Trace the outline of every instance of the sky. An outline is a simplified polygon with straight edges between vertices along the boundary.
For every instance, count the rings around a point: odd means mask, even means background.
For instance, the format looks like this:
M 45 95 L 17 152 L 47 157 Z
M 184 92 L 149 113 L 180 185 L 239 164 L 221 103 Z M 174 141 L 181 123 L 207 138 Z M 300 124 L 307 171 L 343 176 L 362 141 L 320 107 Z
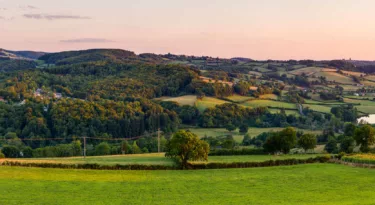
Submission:
M 0 48 L 12 50 L 29 50 L 53 52 L 94 48 L 118 48 L 133 51 L 137 53 L 149 53 L 164 54 L 168 53 L 229 58 L 234 57 L 246 57 L 259 60 L 272 59 L 286 60 L 291 59 L 314 59 L 318 60 L 339 59 L 375 60 L 375 23 L 374 0 L 105 0 L 0 0 Z

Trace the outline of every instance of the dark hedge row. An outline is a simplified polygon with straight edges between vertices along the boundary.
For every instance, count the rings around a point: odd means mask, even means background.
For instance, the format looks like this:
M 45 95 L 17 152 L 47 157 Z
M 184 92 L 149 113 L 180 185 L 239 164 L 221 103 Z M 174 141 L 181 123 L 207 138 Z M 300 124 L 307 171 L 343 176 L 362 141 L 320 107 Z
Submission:
M 224 156 L 241 155 L 264 155 L 268 153 L 265 153 L 263 149 L 217 149 L 219 150 L 214 150 L 210 151 L 209 156 Z
M 189 170 L 190 169 L 215 169 L 236 168 L 247 168 L 262 167 L 283 166 L 295 165 L 302 164 L 321 163 L 325 163 L 329 161 L 330 160 L 330 156 L 319 156 L 319 157 L 304 159 L 294 159 L 276 160 L 272 160 L 261 162 L 244 162 L 222 163 L 218 163 L 196 164 L 190 164 Z
M 118 165 L 120 164 L 112 165 L 86 164 L 73 164 L 39 163 L 29 163 L 13 161 L 5 161 L 0 164 L 2 166 L 13 166 L 30 167 L 51 168 L 74 169 L 83 169 L 106 170 L 177 170 L 178 168 L 173 166 L 155 165 Z M 330 156 L 322 156 L 318 157 L 305 159 L 296 159 L 276 160 L 272 160 L 261 162 L 244 162 L 222 163 L 193 164 L 189 164 L 187 168 L 190 169 L 213 169 L 236 168 L 246 168 L 261 167 L 282 166 L 295 165 L 300 164 L 321 163 L 325 163 L 330 160 Z

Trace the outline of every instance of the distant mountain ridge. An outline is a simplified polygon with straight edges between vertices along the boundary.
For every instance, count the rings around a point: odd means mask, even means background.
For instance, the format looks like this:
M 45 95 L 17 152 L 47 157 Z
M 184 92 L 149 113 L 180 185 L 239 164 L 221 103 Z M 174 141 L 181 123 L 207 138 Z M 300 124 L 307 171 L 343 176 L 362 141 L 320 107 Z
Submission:
M 46 52 L 27 51 L 13 51 L 2 49 L 0 47 L 0 58 L 5 59 L 14 59 L 31 60 L 35 60 L 42 56 L 46 54 Z

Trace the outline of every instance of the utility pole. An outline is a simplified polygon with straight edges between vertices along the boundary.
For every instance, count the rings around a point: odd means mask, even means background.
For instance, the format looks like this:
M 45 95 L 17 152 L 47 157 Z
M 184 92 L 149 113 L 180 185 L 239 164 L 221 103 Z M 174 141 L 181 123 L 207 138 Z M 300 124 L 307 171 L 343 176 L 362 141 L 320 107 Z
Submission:
M 160 153 L 160 128 L 158 128 L 158 153 Z
M 84 158 L 86 158 L 86 136 L 83 137 L 84 141 Z

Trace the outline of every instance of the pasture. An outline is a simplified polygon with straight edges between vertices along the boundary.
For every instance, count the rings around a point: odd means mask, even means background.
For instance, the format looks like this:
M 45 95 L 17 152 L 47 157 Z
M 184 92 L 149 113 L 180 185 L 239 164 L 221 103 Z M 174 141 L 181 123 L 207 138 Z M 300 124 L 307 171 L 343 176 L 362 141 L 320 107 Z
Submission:
M 148 204 L 274 204 L 306 204 L 310 205 L 351 204 L 375 204 L 373 195 L 375 187 L 375 169 L 365 169 L 333 164 L 308 164 L 304 165 L 259 168 L 176 171 L 121 171 L 52 169 L 17 167 L 0 167 L 0 204 L 14 205 L 29 204 Z
M 282 102 L 281 101 L 265 100 L 258 99 L 256 100 L 251 100 L 244 103 L 242 105 L 254 108 L 259 107 L 269 107 L 267 106 L 281 108 L 286 108 L 297 109 L 296 104 L 292 103 Z
M 344 102 L 349 103 L 360 103 L 361 105 L 354 106 L 359 110 L 357 111 L 359 111 L 370 114 L 375 114 L 375 101 L 366 100 L 362 100 L 358 99 L 358 100 L 346 98 L 344 98 Z
M 203 99 L 197 100 L 195 104 L 199 111 L 202 112 L 206 109 L 209 108 L 217 106 L 215 105 L 220 105 L 226 103 L 231 103 L 229 102 L 215 98 L 211 97 L 204 97 Z
M 197 96 L 193 95 L 184 95 L 186 96 L 174 97 L 168 97 L 156 98 L 163 101 L 171 101 L 179 103 L 181 105 L 187 105 L 194 106 L 196 101 L 197 101 Z
M 201 138 L 205 136 L 210 136 L 214 137 L 228 135 L 232 135 L 235 141 L 240 142 L 242 142 L 244 134 L 239 133 L 238 129 L 235 131 L 230 132 L 228 131 L 224 128 L 190 128 L 189 130 L 194 133 Z M 270 128 L 263 128 L 249 127 L 248 133 L 251 137 L 255 137 L 258 135 L 264 133 L 262 132 L 280 131 L 285 128 L 276 127 Z M 317 135 L 317 134 L 321 134 L 321 130 L 313 130 L 295 129 L 298 131 L 302 131 L 306 133 L 309 133 Z
M 173 166 L 175 165 L 172 159 L 165 157 L 165 153 L 151 153 L 149 154 L 119 155 L 97 156 L 89 156 L 85 158 L 81 157 L 74 157 L 52 158 L 35 158 L 13 159 L 6 159 L 7 161 L 11 161 L 25 163 L 37 163 L 68 164 L 88 164 L 111 165 L 117 165 L 115 164 L 124 165 L 156 165 Z M 271 160 L 299 159 L 303 159 L 312 158 L 324 155 L 318 154 L 289 154 L 287 155 L 248 155 L 226 156 L 209 156 L 208 161 L 204 161 L 192 162 L 195 163 L 206 163 L 215 162 L 220 163 L 243 162 L 261 162 Z

